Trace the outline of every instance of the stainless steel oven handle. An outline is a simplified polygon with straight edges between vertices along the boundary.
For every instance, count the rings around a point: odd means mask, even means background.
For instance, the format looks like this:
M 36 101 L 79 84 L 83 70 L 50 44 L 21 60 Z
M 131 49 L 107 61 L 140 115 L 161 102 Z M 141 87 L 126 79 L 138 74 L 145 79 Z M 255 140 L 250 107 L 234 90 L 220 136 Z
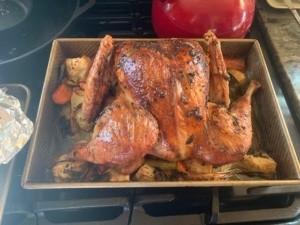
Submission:
M 248 222 L 246 223 L 252 222 L 256 222 L 268 220 L 272 221 L 281 220 L 299 220 L 300 210 L 299 206 L 300 204 L 300 196 L 294 198 L 291 204 L 284 208 L 278 208 L 274 207 L 273 209 L 255 209 L 251 210 L 231 211 L 221 211 L 219 205 L 220 207 L 219 190 L 216 188 L 214 188 L 212 198 L 212 210 L 211 214 L 206 216 L 206 220 L 207 224 L 228 224 L 239 223 Z M 290 189 L 290 191 L 296 191 L 296 189 Z M 261 187 L 263 188 L 257 190 L 261 190 L 268 189 Z M 298 221 L 294 224 L 299 224 Z M 275 192 L 273 189 L 273 195 Z
M 168 202 L 172 202 L 176 197 L 172 194 L 159 194 L 155 195 L 151 195 L 149 196 L 145 195 L 137 196 L 135 199 L 132 212 L 131 218 L 130 225 L 154 225 L 152 224 L 159 225 L 175 224 L 194 225 L 205 225 L 204 221 L 205 219 L 204 214 L 199 214 L 177 215 L 171 215 L 159 217 L 153 216 L 148 214 L 145 210 L 144 206 L 148 204 L 157 203 Z
M 126 207 L 129 206 L 129 201 L 125 198 L 119 198 L 115 197 L 117 198 L 105 198 L 83 199 L 65 200 L 51 201 L 47 201 L 37 202 L 35 206 L 35 212 L 40 212 L 63 210 L 77 209 L 88 208 L 96 208 L 118 206 Z
M 116 197 L 114 198 L 107 198 L 85 199 L 64 200 L 56 201 L 51 201 L 37 202 L 35 206 L 35 211 L 39 225 L 55 225 L 59 224 L 64 225 L 95 225 L 99 224 L 104 225 L 127 225 L 129 220 L 130 214 L 130 207 L 128 198 L 120 198 Z M 99 214 L 101 212 L 101 208 L 107 208 L 110 207 L 122 207 L 123 209 L 122 213 L 118 217 L 111 219 L 107 220 L 95 221 L 84 221 L 76 222 L 70 221 L 66 218 L 67 221 L 57 223 L 52 221 L 48 219 L 47 214 L 50 212 L 60 211 L 61 212 L 66 212 L 71 211 L 76 213 L 77 211 L 95 208 Z
M 250 195 L 265 195 L 282 194 L 288 194 L 299 193 L 300 195 L 300 186 L 298 185 L 292 185 L 288 186 L 284 185 L 285 186 L 278 186 L 260 187 L 255 187 L 249 188 L 247 189 L 247 193 Z
M 300 209 L 299 206 L 300 202 L 300 198 L 296 198 L 291 205 L 285 208 L 275 208 L 270 211 L 270 209 L 262 209 L 250 210 L 235 212 L 220 212 L 219 215 L 218 220 L 218 224 L 230 224 L 234 223 L 251 222 L 265 221 L 266 219 L 275 221 L 278 220 L 292 220 L 298 217 L 300 213 Z

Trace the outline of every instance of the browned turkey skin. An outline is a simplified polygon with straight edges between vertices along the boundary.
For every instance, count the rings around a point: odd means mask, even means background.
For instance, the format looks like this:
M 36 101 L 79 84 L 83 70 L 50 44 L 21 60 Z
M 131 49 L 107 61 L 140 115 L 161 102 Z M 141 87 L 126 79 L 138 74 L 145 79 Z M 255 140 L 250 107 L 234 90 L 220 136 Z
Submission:
M 166 140 L 169 145 L 171 154 L 165 159 L 175 161 L 189 158 L 192 154 L 194 149 L 194 142 L 202 132 L 203 128 L 201 125 L 206 119 L 206 103 L 208 90 L 209 74 L 209 69 L 205 54 L 200 45 L 195 41 L 188 41 L 175 39 L 155 42 L 130 42 L 118 47 L 116 51 L 115 62 L 117 66 L 116 74 L 118 82 L 125 94 L 130 100 L 139 104 L 148 109 L 157 120 L 162 137 L 161 138 Z M 162 158 L 164 153 L 159 151 L 163 148 L 158 148 L 155 155 Z
M 157 141 L 158 133 L 158 127 L 157 122 L 153 116 L 145 109 L 127 101 L 123 96 L 118 96 L 118 98 L 105 108 L 102 116 L 100 116 L 95 125 L 92 138 L 86 145 L 82 145 L 74 151 L 74 157 L 79 158 L 98 164 L 128 164 L 144 157 Z
M 89 74 L 87 78 L 83 101 L 82 106 L 82 111 L 83 119 L 89 122 L 93 120 L 97 115 L 99 111 L 102 101 L 108 90 L 110 86 L 114 81 L 115 79 L 113 74 L 111 74 L 112 61 L 111 58 L 113 54 L 114 48 L 114 43 L 112 37 L 107 35 L 101 42 L 92 65 L 90 69 Z
M 198 138 L 199 144 L 196 144 L 194 153 L 194 157 L 213 165 L 220 165 L 240 160 L 242 160 L 244 155 L 246 154 L 251 146 L 252 142 L 251 101 L 252 94 L 261 86 L 257 81 L 251 81 L 251 82 L 245 94 L 233 103 L 229 109 L 226 108 L 214 103 L 209 102 L 207 113 L 208 119 L 206 123 L 206 132 Z
M 221 104 L 228 108 L 230 104 L 229 89 L 229 82 L 230 78 L 228 74 L 227 74 L 225 62 L 223 58 L 223 54 L 222 54 L 220 41 L 216 37 L 213 32 L 209 31 L 204 35 L 204 37 L 207 43 L 208 49 L 208 53 L 210 61 L 210 68 L 209 91 L 209 95 L 210 101 L 219 104 Z
M 205 37 L 207 41 L 209 52 L 208 57 L 197 41 L 176 39 L 141 42 L 122 42 L 114 45 L 114 56 L 105 64 L 114 66 L 109 68 L 114 73 L 121 91 L 116 100 L 110 105 L 106 107 L 97 120 L 92 138 L 85 147 L 75 150 L 75 157 L 99 164 L 110 164 L 127 165 L 131 162 L 137 162 L 147 154 L 151 154 L 160 158 L 171 161 L 178 161 L 193 158 L 214 165 L 219 165 L 241 160 L 250 148 L 252 140 L 251 101 L 252 93 L 261 86 L 256 80 L 251 82 L 244 96 L 230 105 L 228 77 L 219 42 L 212 32 L 208 32 Z M 98 71 L 89 75 L 100 76 L 107 73 Z M 90 111 L 97 111 L 99 107 L 97 103 Z M 86 91 L 96 91 L 92 88 Z M 105 37 L 102 42 L 106 41 Z

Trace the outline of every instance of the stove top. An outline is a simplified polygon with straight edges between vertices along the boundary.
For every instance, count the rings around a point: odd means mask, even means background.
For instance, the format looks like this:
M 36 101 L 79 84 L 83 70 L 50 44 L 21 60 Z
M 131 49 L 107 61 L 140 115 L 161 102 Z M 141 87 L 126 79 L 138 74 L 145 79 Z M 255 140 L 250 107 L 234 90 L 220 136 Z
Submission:
M 237 188 L 190 188 L 172 188 L 156 190 L 150 189 L 114 189 L 113 191 L 108 189 L 70 190 L 28 191 L 20 190 L 18 195 L 10 198 L 4 214 L 2 224 L 21 224 L 31 225 L 38 224 L 45 225 L 56 224 L 65 225 L 76 224 L 91 225 L 98 224 L 113 225 L 166 224 L 182 224 L 193 225 L 216 224 L 283 224 L 299 224 L 300 220 L 300 196 L 293 193 L 271 193 L 263 195 L 255 193 L 249 193 L 249 188 L 235 187 Z
M 19 186 L 24 166 L 28 145 L 21 154 L 17 156 L 9 192 L 2 220 L 2 225 L 51 225 L 55 224 L 64 225 L 76 224 L 87 225 L 104 224 L 102 225 L 119 224 L 133 225 L 146 224 L 183 224 L 192 225 L 215 224 L 300 224 L 300 187 L 273 187 L 259 188 L 241 187 L 207 188 L 176 188 L 144 189 L 140 188 L 130 189 L 94 189 L 34 190 L 26 190 Z M 103 0 L 97 2 L 93 7 L 74 21 L 61 37 L 86 38 L 103 37 L 106 33 L 115 37 L 142 38 L 156 38 L 151 23 L 151 0 L 140 1 L 136 0 Z M 30 88 L 32 95 L 29 116 L 34 120 L 37 109 L 51 46 L 47 46 L 37 54 L 30 57 L 21 62 L 17 62 L 11 67 L 0 68 L 2 72 L 13 74 L 7 78 L 0 77 L 0 83 L 23 83 Z M 260 31 L 255 22 L 248 36 L 258 38 Z M 21 71 L 30 71 L 31 74 L 25 74 Z

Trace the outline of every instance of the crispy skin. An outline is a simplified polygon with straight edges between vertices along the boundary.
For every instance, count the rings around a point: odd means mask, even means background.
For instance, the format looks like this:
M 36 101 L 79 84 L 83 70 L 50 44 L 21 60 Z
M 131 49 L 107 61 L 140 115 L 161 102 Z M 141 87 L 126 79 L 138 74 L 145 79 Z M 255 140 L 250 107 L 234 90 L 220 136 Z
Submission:
M 118 172 L 125 175 L 128 175 L 132 173 L 136 170 L 141 166 L 143 165 L 145 160 L 143 159 L 145 158 L 137 158 L 137 159 L 126 164 L 118 165 L 114 165 L 112 168 Z
M 158 134 L 158 126 L 156 120 L 148 111 L 129 102 L 121 96 L 118 96 L 118 98 L 108 106 L 104 110 L 103 114 L 98 119 L 94 128 L 92 139 L 84 146 L 75 150 L 74 155 L 77 159 L 81 159 L 98 164 L 128 164 L 142 158 L 150 151 L 157 140 Z
M 143 106 L 151 112 L 158 122 L 160 133 L 158 141 L 150 153 L 160 158 L 172 161 L 184 160 L 193 157 L 210 164 L 224 164 L 242 159 L 244 154 L 249 150 L 252 140 L 251 107 L 251 97 L 253 93 L 260 85 L 256 82 L 252 82 L 245 96 L 233 103 L 230 109 L 228 109 L 230 103 L 228 81 L 224 76 L 226 70 L 219 42 L 213 35 L 213 42 L 209 42 L 210 56 L 215 58 L 210 60 L 210 65 L 204 52 L 197 42 L 177 39 L 152 42 L 128 42 L 116 47 L 115 64 L 117 65 L 116 74 L 119 84 L 127 99 Z M 207 105 L 209 87 L 213 89 L 212 101 Z M 209 84 L 209 66 L 211 70 L 214 82 Z
M 112 81 L 114 77 L 111 73 L 110 67 L 112 67 L 111 60 L 114 48 L 114 45 L 112 37 L 107 35 L 101 40 L 99 48 L 96 54 L 95 58 L 91 67 L 87 78 L 82 106 L 82 113 L 83 119 L 87 121 L 87 122 L 91 122 L 97 115 L 99 111 L 100 107 L 102 101 L 113 81 Z
M 153 148 L 149 154 L 150 154 L 159 158 L 162 159 L 169 161 L 178 161 L 178 156 L 175 150 L 173 149 L 172 149 L 170 145 L 163 135 L 160 133 L 157 141 Z
M 208 110 L 207 135 L 202 136 L 198 139 L 201 143 L 197 144 L 195 150 L 195 158 L 198 158 L 210 164 L 224 164 L 236 161 L 242 160 L 252 144 L 252 131 L 251 108 L 251 98 L 253 94 L 261 85 L 256 81 L 251 81 L 251 82 L 245 94 L 234 102 L 232 104 L 229 110 L 214 103 L 208 103 Z
M 174 39 L 174 40 L 151 42 L 128 42 L 116 48 L 115 63 L 117 66 L 116 74 L 119 84 L 124 92 L 128 99 L 141 105 L 150 111 L 157 120 L 162 134 L 170 146 L 171 150 L 175 152 L 175 159 L 172 155 L 172 161 L 189 158 L 192 154 L 194 147 L 194 142 L 201 132 L 202 128 L 202 124 L 206 119 L 206 99 L 208 91 L 209 72 L 207 59 L 205 54 L 198 42 L 185 40 Z M 154 155 L 159 156 L 158 148 Z M 161 154 L 161 158 L 165 157 L 165 152 Z
M 249 149 L 252 141 L 251 102 L 252 93 L 261 86 L 258 82 L 252 81 L 244 96 L 232 103 L 230 108 L 228 80 L 224 77 L 227 73 L 219 42 L 212 33 L 207 33 L 210 61 L 197 41 L 176 39 L 140 42 L 122 42 L 116 46 L 113 60 L 115 73 L 121 92 L 117 99 L 107 106 L 95 125 L 93 137 L 87 145 L 75 151 L 77 158 L 100 164 L 114 164 L 121 165 L 120 168 L 125 168 L 133 162 L 139 162 L 147 153 L 169 161 L 179 161 L 193 158 L 203 162 L 215 165 L 225 164 L 242 159 Z M 104 67 L 101 73 L 106 75 L 101 79 L 96 75 L 96 82 L 91 84 L 95 85 L 102 79 L 99 87 L 91 86 L 91 93 L 102 89 L 101 84 L 107 84 L 113 78 L 109 78 L 108 67 Z M 211 102 L 207 102 L 209 95 Z
M 228 108 L 230 104 L 229 89 L 229 82 L 230 78 L 227 73 L 226 66 L 224 61 L 220 42 L 217 38 L 213 32 L 209 31 L 204 35 L 204 37 L 207 43 L 210 62 L 210 76 L 209 97 L 210 101 L 219 104 L 221 104 Z

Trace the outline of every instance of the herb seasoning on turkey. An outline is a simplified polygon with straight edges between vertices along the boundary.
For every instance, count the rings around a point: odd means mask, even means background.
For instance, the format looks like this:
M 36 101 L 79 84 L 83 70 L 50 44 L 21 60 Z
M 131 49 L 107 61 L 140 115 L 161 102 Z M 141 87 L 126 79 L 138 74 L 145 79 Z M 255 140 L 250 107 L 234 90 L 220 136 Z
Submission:
M 94 165 L 100 165 L 102 169 L 99 175 L 110 174 L 108 180 L 154 180 L 159 176 L 160 180 L 189 179 L 193 180 L 202 179 L 230 179 L 231 173 L 219 172 L 223 165 L 232 165 L 238 162 L 243 166 L 252 141 L 251 100 L 253 94 L 261 85 L 256 81 L 251 81 L 246 91 L 242 96 L 231 102 L 230 93 L 229 74 L 222 54 L 220 42 L 212 32 L 208 31 L 204 36 L 207 44 L 207 53 L 196 40 L 168 39 L 144 42 L 140 41 L 125 41 L 117 43 L 108 35 L 103 38 L 92 64 L 87 70 L 89 71 L 86 80 L 80 79 L 83 92 L 81 108 L 76 107 L 80 112 L 76 119 L 88 127 L 93 124 L 92 136 L 70 151 L 72 160 L 86 161 Z M 271 158 L 267 158 L 263 163 L 272 164 L 271 168 L 276 168 L 276 164 Z M 115 94 L 109 98 L 107 97 L 112 89 Z M 163 170 L 156 165 L 165 165 Z M 159 162 L 152 167 L 153 160 Z M 55 176 L 59 176 L 56 171 Z

